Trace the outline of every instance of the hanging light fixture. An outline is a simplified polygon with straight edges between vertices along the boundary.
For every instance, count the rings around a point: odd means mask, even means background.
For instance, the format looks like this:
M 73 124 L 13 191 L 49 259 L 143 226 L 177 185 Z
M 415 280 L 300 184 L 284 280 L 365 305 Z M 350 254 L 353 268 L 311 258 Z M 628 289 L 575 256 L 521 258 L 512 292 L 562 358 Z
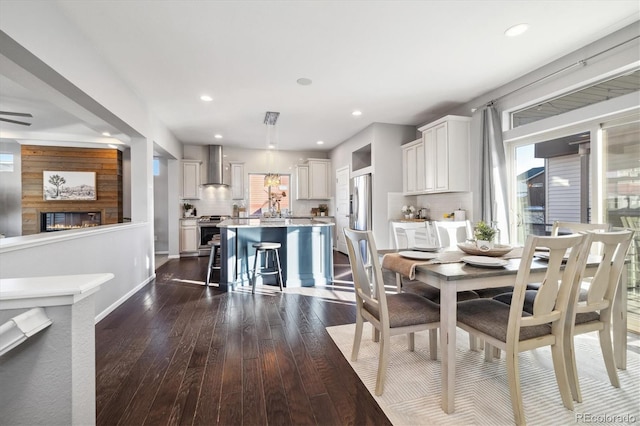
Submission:
M 280 113 L 268 111 L 265 115 L 264 122 L 267 127 L 267 147 L 270 149 L 275 149 L 277 146 L 276 123 L 278 119 Z M 264 187 L 272 187 L 281 185 L 281 177 L 279 173 L 274 173 L 270 172 L 265 175 L 264 182 Z

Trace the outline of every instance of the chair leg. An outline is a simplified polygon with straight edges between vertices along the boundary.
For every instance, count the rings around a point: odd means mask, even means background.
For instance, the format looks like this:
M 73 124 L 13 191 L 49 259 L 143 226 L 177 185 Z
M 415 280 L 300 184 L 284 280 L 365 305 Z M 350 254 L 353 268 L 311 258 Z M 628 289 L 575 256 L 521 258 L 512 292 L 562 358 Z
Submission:
M 485 340 L 484 345 L 484 357 L 486 362 L 493 362 L 494 348 L 494 347 L 487 342 Z
M 501 349 L 497 347 L 494 347 L 493 350 L 493 358 L 496 359 L 500 359 L 501 357 Z
M 279 285 L 280 291 L 283 291 L 283 282 L 281 265 L 278 251 L 276 248 L 275 253 L 276 262 L 278 270 L 278 274 L 277 274 L 279 281 Z
M 256 251 L 254 259 L 253 272 L 251 281 L 252 283 L 252 294 L 254 294 L 255 293 L 257 269 L 256 270 L 257 264 L 258 256 L 260 256 L 260 252 L 258 251 Z
M 215 255 L 215 251 L 214 247 L 211 247 L 211 251 L 208 262 L 207 272 L 206 279 L 206 283 L 205 281 L 206 286 L 209 286 L 211 274 L 211 272 Z
M 429 347 L 430 359 L 433 360 L 437 360 L 437 339 L 438 341 L 437 329 L 434 328 L 429 330 Z
M 582 399 L 576 363 L 573 336 L 569 335 L 565 335 L 564 349 L 565 363 L 567 367 L 567 374 L 570 388 L 573 400 L 577 402 L 582 402 Z
M 558 341 L 553 345 L 551 345 L 551 349 L 555 375 L 561 397 L 564 405 L 567 409 L 572 410 L 574 409 L 573 400 L 571 393 L 565 361 L 564 346 L 562 341 Z
M 507 372 L 509 386 L 513 412 L 516 425 L 525 425 L 526 423 L 524 413 L 520 383 L 518 359 L 518 353 L 513 350 L 507 350 L 506 354 Z
M 352 350 L 351 361 L 355 362 L 357 359 L 361 342 L 363 330 L 363 320 L 359 313 L 357 314 L 356 325 L 353 347 Z
M 372 332 L 372 341 L 377 343 L 378 342 L 380 341 L 380 332 L 379 330 L 374 328 Z
M 376 384 L 375 394 L 379 396 L 383 394 L 385 381 L 389 358 L 389 344 L 390 336 L 388 330 L 383 330 L 382 335 L 380 340 L 379 363 Z
M 412 352 L 415 350 L 415 333 L 408 333 L 408 350 Z
M 609 324 L 605 324 L 604 329 L 599 331 L 599 337 L 601 349 L 606 369 L 611 383 L 613 387 L 619 388 L 620 384 L 614 359 L 613 349 L 613 345 L 611 337 L 611 330 Z
M 478 347 L 479 341 L 479 339 L 474 336 L 475 335 L 469 334 L 469 342 L 470 350 L 475 352 L 479 351 L 479 345 Z

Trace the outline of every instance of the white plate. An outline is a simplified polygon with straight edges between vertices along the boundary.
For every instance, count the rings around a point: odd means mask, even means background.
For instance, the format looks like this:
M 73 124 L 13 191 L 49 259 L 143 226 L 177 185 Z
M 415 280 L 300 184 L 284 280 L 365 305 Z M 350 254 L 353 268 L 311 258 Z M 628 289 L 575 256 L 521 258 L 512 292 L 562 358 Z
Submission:
M 442 248 L 440 247 L 416 245 L 413 248 L 413 250 L 424 252 L 436 252 Z
M 505 260 L 492 257 L 482 256 L 464 256 L 461 260 L 466 263 L 474 266 L 495 268 L 507 266 L 509 262 Z
M 438 255 L 434 253 L 429 253 L 417 251 L 400 251 L 398 254 L 403 257 L 410 259 L 417 260 L 428 260 L 435 259 Z

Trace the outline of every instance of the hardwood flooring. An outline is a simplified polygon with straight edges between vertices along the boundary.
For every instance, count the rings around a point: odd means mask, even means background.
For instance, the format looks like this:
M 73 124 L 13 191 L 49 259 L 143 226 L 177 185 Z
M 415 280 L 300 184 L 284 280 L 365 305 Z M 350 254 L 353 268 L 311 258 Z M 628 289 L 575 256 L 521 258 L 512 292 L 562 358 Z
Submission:
M 383 425 L 390 423 L 371 395 L 358 378 L 326 332 L 325 327 L 355 322 L 355 308 L 353 302 L 271 289 L 253 295 L 247 290 L 225 293 L 200 285 L 204 280 L 208 257 L 169 260 L 158 269 L 157 278 L 96 325 L 96 400 L 98 425 L 150 425 L 173 424 L 204 425 Z M 342 280 L 349 279 L 347 256 L 336 253 L 334 274 Z M 341 283 L 342 291 L 353 291 Z

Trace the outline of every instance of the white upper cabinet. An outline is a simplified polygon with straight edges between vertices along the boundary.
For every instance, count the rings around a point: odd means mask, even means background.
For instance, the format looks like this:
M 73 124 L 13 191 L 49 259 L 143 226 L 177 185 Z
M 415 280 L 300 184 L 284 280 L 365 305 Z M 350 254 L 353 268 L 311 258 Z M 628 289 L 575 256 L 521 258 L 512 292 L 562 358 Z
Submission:
M 470 124 L 471 118 L 459 116 L 446 116 L 439 120 L 419 128 L 423 135 L 424 150 L 425 156 L 424 165 L 425 173 L 424 177 L 425 183 L 423 193 L 440 192 L 466 192 L 470 190 L 469 174 Z
M 419 139 L 402 146 L 403 155 L 402 159 L 403 163 L 403 193 L 408 195 L 423 192 L 425 188 L 425 154 L 424 143 L 422 139 Z
M 182 163 L 183 178 L 182 185 L 182 199 L 200 199 L 200 186 L 201 182 L 200 175 L 201 162 L 194 160 L 183 160 Z
M 231 185 L 230 187 L 231 195 L 231 199 L 236 200 L 240 200 L 244 199 L 244 163 L 240 162 L 230 162 Z
M 297 199 L 302 200 L 307 199 L 312 200 L 316 199 L 319 200 L 328 199 L 332 196 L 330 195 L 331 185 L 330 179 L 331 167 L 331 161 L 327 159 L 309 159 L 306 164 L 297 166 Z

